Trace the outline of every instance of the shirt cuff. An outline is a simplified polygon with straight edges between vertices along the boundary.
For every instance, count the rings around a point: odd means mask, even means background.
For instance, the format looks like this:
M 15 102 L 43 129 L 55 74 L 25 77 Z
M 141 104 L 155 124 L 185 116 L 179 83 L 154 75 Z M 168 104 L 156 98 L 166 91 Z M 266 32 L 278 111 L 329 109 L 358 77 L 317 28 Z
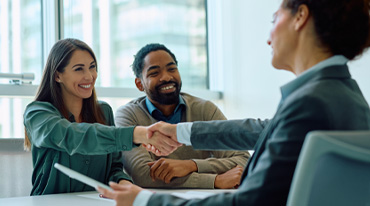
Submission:
M 191 134 L 191 128 L 193 123 L 189 122 L 185 122 L 187 123 L 181 123 L 177 124 L 177 131 L 176 133 L 178 142 L 179 142 L 186 145 L 190 146 L 191 144 L 190 138 Z
M 136 146 L 133 142 L 133 138 L 134 130 L 135 126 L 131 126 L 127 127 L 117 127 L 116 132 L 116 138 L 117 151 L 127 151 L 131 150 Z
M 148 204 L 148 202 L 150 198 L 150 197 L 154 194 L 148 190 L 142 190 L 136 197 L 133 203 L 133 206 L 147 206 Z

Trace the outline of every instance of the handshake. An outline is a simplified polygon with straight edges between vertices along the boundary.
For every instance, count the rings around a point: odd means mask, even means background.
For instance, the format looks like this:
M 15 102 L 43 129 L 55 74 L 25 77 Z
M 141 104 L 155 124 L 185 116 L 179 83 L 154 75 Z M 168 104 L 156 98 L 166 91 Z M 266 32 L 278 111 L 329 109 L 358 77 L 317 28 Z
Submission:
M 151 152 L 158 156 L 166 156 L 170 154 L 174 151 L 179 147 L 183 145 L 177 141 L 177 124 L 171 124 L 163 122 L 158 122 L 154 124 L 146 127 L 142 126 L 136 126 L 134 130 L 133 141 L 136 144 L 142 144 L 146 149 L 146 150 Z

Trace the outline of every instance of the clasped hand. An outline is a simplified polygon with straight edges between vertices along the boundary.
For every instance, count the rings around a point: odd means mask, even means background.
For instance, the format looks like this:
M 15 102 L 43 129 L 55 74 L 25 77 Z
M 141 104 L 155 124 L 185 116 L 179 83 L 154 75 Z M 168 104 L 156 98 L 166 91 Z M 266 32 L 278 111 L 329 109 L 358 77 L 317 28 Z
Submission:
M 158 156 L 166 156 L 170 154 L 183 144 L 177 142 L 176 129 L 176 125 L 174 125 L 162 122 L 159 122 L 147 127 L 139 126 L 135 127 L 134 132 L 134 143 L 139 144 L 143 144 L 147 150 L 153 153 Z
M 168 184 L 175 177 L 183 177 L 189 174 L 198 170 L 197 166 L 195 162 L 191 160 L 179 160 L 164 158 L 160 158 L 160 159 L 156 161 L 150 162 L 148 164 L 150 167 L 150 175 L 153 181 L 158 180 L 160 180 Z

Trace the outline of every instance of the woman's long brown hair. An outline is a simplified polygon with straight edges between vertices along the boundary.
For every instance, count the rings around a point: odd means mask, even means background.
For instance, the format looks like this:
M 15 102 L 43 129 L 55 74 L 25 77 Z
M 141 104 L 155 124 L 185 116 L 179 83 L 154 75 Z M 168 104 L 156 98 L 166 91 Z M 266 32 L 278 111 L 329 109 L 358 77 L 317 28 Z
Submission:
M 63 73 L 70 60 L 72 56 L 74 51 L 78 50 L 82 50 L 87 51 L 90 53 L 97 65 L 97 61 L 95 55 L 90 47 L 85 43 L 77 39 L 68 38 L 59 41 L 55 43 L 50 52 L 43 73 L 42 79 L 35 98 L 35 101 L 41 101 L 48 102 L 55 106 L 67 120 L 69 112 L 66 108 L 63 101 L 61 89 L 60 84 L 55 81 L 56 71 Z M 83 104 L 81 114 L 81 118 L 83 122 L 92 123 L 98 123 L 105 124 L 105 119 L 101 109 L 97 103 L 97 99 L 94 87 L 91 97 L 83 100 Z M 30 150 L 31 144 L 26 129 L 25 134 L 24 146 L 25 150 Z

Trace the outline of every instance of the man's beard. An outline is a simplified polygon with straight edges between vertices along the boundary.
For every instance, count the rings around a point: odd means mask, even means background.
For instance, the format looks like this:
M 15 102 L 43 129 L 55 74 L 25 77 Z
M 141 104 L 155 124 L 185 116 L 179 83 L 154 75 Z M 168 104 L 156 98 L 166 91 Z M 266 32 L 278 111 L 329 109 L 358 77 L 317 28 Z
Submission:
M 155 90 L 149 90 L 149 94 L 147 94 L 152 100 L 158 102 L 159 104 L 168 105 L 178 104 L 179 102 L 179 96 L 181 89 L 182 83 L 181 81 L 179 85 L 177 82 L 173 81 L 169 81 L 155 87 Z M 158 88 L 165 84 L 170 84 L 168 83 L 173 83 L 176 89 L 174 92 L 168 93 L 160 93 L 159 91 L 161 90 Z

